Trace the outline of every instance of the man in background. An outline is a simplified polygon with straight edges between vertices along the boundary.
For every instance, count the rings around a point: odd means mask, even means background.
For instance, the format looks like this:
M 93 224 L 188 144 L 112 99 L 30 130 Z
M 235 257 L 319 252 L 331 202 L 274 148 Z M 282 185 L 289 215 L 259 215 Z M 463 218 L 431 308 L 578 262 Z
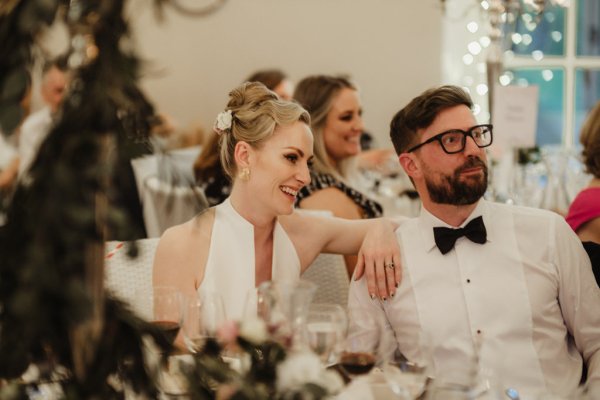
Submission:
M 67 71 L 67 64 L 65 58 L 62 57 L 48 61 L 43 67 L 42 74 L 41 94 L 46 106 L 40 110 L 30 115 L 23 123 L 20 134 L 18 150 L 20 159 L 19 166 L 19 176 L 29 169 L 35 158 L 42 143 L 50 131 L 56 114 L 59 109 L 69 82 L 69 75 Z

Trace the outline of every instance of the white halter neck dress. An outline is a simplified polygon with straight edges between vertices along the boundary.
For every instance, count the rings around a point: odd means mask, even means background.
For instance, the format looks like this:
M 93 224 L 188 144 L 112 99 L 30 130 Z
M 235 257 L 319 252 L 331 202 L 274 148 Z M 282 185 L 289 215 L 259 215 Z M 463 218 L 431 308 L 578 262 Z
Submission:
M 230 199 L 226 200 L 216 207 L 215 218 L 212 232 L 209 252 L 203 280 L 199 287 L 197 292 L 212 291 L 220 293 L 224 302 L 227 319 L 240 320 L 243 314 L 246 298 L 250 289 L 255 288 L 255 266 L 254 227 L 235 210 L 231 204 Z M 299 257 L 293 244 L 278 221 L 275 221 L 272 267 L 272 281 L 287 281 L 299 279 L 301 270 Z

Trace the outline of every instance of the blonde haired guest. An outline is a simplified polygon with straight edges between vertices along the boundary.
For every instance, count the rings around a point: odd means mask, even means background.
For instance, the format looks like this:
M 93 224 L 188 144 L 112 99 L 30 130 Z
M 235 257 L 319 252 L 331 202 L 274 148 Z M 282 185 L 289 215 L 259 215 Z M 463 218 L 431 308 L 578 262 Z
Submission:
M 311 172 L 311 183 L 303 188 L 298 195 L 297 204 L 300 208 L 328 210 L 335 216 L 348 219 L 359 219 L 380 217 L 383 211 L 381 205 L 368 197 L 348 183 L 348 164 L 351 159 L 361 153 L 360 137 L 364 130 L 362 115 L 362 107 L 356 86 L 348 78 L 323 75 L 315 75 L 303 79 L 298 83 L 293 98 L 311 114 L 311 125 L 315 142 L 314 149 L 315 157 Z M 347 272 L 351 277 L 357 257 L 349 254 L 346 258 Z M 386 158 L 392 151 L 384 151 Z
M 308 113 L 298 104 L 282 100 L 260 83 L 245 83 L 232 91 L 225 111 L 219 114 L 215 127 L 219 136 L 221 161 L 224 171 L 231 177 L 233 184 L 230 197 L 217 206 L 211 208 L 187 222 L 167 230 L 159 241 L 154 264 L 154 285 L 177 286 L 184 295 L 190 296 L 201 290 L 218 291 L 223 297 L 228 318 L 240 319 L 248 290 L 268 280 L 297 279 L 321 252 L 352 254 L 358 253 L 364 239 L 369 250 L 361 259 L 361 272 L 364 264 L 368 276 L 370 294 L 385 297 L 394 292 L 396 283 L 400 280 L 400 270 L 392 266 L 399 263 L 398 249 L 393 231 L 396 227 L 387 220 L 353 221 L 302 215 L 294 211 L 294 203 L 300 189 L 310 182 L 309 165 L 313 157 L 313 140 Z M 375 274 L 382 279 L 375 284 Z

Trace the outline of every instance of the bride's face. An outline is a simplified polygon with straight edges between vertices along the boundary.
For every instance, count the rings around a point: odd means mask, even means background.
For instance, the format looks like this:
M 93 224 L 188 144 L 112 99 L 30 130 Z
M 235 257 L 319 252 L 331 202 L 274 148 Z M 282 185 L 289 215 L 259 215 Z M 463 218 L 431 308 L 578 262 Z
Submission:
M 310 182 L 309 164 L 311 163 L 313 155 L 313 137 L 309 127 L 305 123 L 298 121 L 291 125 L 277 127 L 272 137 L 259 148 L 254 150 L 252 160 L 250 181 L 259 204 L 263 204 L 277 215 L 288 214 L 292 212 L 298 191 Z

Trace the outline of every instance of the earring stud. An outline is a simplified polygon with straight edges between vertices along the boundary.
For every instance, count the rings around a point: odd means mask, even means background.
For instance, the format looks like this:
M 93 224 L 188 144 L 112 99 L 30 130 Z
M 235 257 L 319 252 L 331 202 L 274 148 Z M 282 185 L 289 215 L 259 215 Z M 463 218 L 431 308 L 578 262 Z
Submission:
M 250 177 L 250 169 L 247 167 L 243 167 L 238 175 L 240 179 L 244 181 L 249 181 Z

